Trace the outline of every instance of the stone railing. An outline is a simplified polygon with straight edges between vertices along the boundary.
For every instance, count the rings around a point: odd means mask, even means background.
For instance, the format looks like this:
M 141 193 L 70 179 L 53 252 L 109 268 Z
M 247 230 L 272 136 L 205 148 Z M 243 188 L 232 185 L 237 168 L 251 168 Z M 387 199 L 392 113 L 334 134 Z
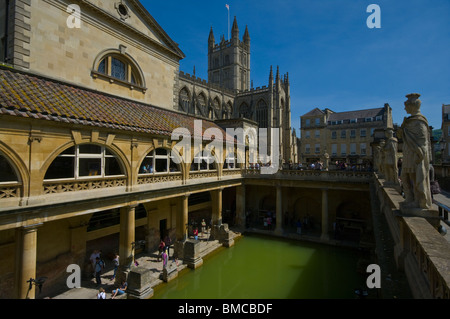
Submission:
M 329 181 L 352 182 L 368 182 L 373 180 L 373 172 L 355 171 L 348 171 L 338 170 L 332 171 L 310 170 L 279 170 L 276 174 L 270 175 L 265 174 L 261 174 L 260 170 L 254 169 L 248 169 L 244 171 L 244 176 L 249 178 L 256 177 L 267 178 L 268 176 L 272 176 L 276 178 L 287 179 L 309 180 L 318 181 Z
M 122 176 L 123 177 L 117 177 L 99 178 L 80 180 L 71 180 L 51 181 L 43 183 L 44 190 L 44 194 L 51 194 L 71 192 L 80 191 L 100 189 L 118 187 L 122 186 L 126 186 L 127 182 L 127 178 Z
M 390 186 L 385 184 L 384 180 L 378 178 L 375 183 L 377 198 L 380 203 L 380 208 L 387 221 L 394 243 L 394 257 L 397 268 L 405 273 L 413 296 L 418 299 L 450 299 L 450 274 L 449 270 L 450 260 L 450 243 L 438 232 L 437 228 L 439 224 L 439 213 L 433 209 L 428 211 L 421 215 L 419 214 L 412 215 L 408 209 L 403 209 L 401 204 L 404 200 L 395 186 Z
M 23 184 L 15 182 L 13 183 L 4 183 L 0 184 L 0 200 L 4 199 L 15 198 L 19 198 L 21 197 L 21 193 L 22 185 Z
M 215 171 L 200 171 L 190 172 L 189 175 L 189 179 L 193 179 L 208 178 L 213 178 L 213 177 L 217 178 L 218 176 L 218 175 L 217 171 L 213 170 Z
M 178 173 L 173 173 L 162 175 L 157 175 L 159 174 L 153 175 L 154 174 L 144 175 L 140 175 L 137 182 L 139 185 L 148 184 L 161 183 L 166 182 L 181 181 L 182 179 L 182 173 L 180 172 Z

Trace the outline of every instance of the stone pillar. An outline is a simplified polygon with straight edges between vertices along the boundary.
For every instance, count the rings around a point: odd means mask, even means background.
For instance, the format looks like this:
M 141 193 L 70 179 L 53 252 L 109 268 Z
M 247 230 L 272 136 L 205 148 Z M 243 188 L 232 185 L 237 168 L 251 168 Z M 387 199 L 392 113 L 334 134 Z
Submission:
M 275 233 L 281 235 L 283 232 L 282 224 L 283 220 L 282 215 L 283 217 L 282 210 L 282 206 L 283 208 L 282 201 L 283 201 L 282 194 L 282 190 L 281 186 L 277 186 L 276 189 L 276 224 Z
M 119 271 L 120 275 L 116 277 L 116 283 L 120 283 L 122 279 L 126 279 L 134 260 L 134 255 L 133 244 L 135 241 L 135 209 L 138 205 L 131 205 L 120 208 L 120 233 L 119 258 L 120 262 Z
M 236 189 L 236 206 L 237 222 L 238 226 L 245 228 L 246 226 L 246 202 L 245 185 L 241 185 L 243 186 L 237 186 Z
M 329 220 L 328 201 L 328 189 L 322 189 L 322 229 L 321 240 L 329 240 L 329 223 L 328 218 Z
M 215 225 L 220 226 L 222 223 L 222 189 L 218 189 L 211 192 L 212 194 L 212 222 L 213 226 Z
M 184 195 L 180 198 L 181 202 L 181 208 L 179 214 L 177 215 L 176 226 L 176 241 L 174 244 L 174 254 L 177 258 L 182 260 L 184 257 L 184 244 L 188 238 L 187 228 L 188 222 L 188 215 L 189 203 L 188 201 L 190 193 L 186 195 Z
M 16 229 L 16 258 L 15 295 L 17 299 L 27 299 L 25 298 L 34 299 L 35 297 L 35 285 L 32 284 L 30 290 L 30 283 L 26 282 L 32 279 L 36 279 L 37 246 L 37 233 L 38 227 L 42 225 L 42 224 L 27 226 Z
M 177 241 L 182 241 L 186 240 L 188 236 L 187 232 L 188 216 L 189 205 L 188 201 L 189 197 L 189 194 L 181 196 L 181 214 L 179 214 L 177 219 L 176 226 L 176 237 Z

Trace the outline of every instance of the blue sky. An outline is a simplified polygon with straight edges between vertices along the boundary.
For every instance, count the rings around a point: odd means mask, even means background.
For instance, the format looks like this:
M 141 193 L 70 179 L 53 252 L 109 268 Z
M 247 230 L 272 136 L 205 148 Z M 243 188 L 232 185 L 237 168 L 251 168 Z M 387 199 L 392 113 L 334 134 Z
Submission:
M 450 104 L 450 0 L 444 0 L 281 0 L 277 1 L 259 0 L 233 0 L 159 1 L 141 0 L 142 3 L 173 40 L 179 44 L 186 57 L 180 63 L 180 70 L 191 74 L 195 64 L 197 76 L 207 80 L 207 41 L 211 25 L 217 43 L 222 35 L 228 36 L 228 12 L 225 5 L 230 4 L 231 23 L 236 15 L 241 39 L 247 24 L 251 39 L 251 77 L 255 87 L 267 85 L 271 65 L 279 66 L 281 75 L 290 72 L 292 125 L 298 132 L 300 116 L 317 107 L 322 109 L 326 107 L 336 112 L 381 107 L 388 102 L 393 110 L 394 122 L 400 124 L 407 115 L 404 109 L 405 94 L 414 92 L 421 93 L 422 113 L 429 119 L 429 124 L 435 128 L 441 128 L 442 104 Z M 381 10 L 381 29 L 369 29 L 365 23 L 370 14 L 365 11 L 370 4 L 378 4 Z

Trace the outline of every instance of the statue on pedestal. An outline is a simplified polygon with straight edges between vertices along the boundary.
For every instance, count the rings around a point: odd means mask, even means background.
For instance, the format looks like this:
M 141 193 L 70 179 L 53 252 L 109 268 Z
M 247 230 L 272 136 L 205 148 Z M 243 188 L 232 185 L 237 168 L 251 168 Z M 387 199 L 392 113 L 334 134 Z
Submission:
M 420 112 L 421 102 L 419 98 L 421 94 L 413 93 L 406 96 L 408 99 L 405 103 L 405 111 L 412 116 L 405 118 L 399 131 L 400 135 L 403 139 L 403 159 L 401 177 L 405 199 L 404 206 L 414 208 L 431 209 L 432 205 L 432 201 L 430 187 L 430 178 L 429 176 L 431 155 L 429 152 L 430 148 L 430 144 L 429 126 L 426 118 Z
M 386 181 L 391 183 L 398 184 L 398 176 L 397 157 L 398 141 L 393 135 L 393 129 L 389 127 L 386 131 L 386 140 L 384 148 L 384 154 L 385 154 L 383 171 L 384 171 Z
M 329 163 L 330 157 L 326 150 L 325 151 L 322 157 L 323 165 L 323 169 L 326 171 L 330 170 L 329 169 Z

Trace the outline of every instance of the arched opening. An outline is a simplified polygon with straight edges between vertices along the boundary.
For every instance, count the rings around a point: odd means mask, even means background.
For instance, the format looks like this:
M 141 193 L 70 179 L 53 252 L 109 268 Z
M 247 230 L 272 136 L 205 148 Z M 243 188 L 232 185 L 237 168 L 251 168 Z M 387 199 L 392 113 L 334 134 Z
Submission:
M 202 171 L 216 171 L 217 169 L 215 162 L 215 157 L 208 152 L 206 151 L 202 151 L 198 153 L 197 153 L 193 160 L 191 164 L 190 170 L 191 172 Z
M 0 155 L 0 183 L 14 183 L 19 182 L 19 179 L 17 175 L 15 170 L 6 157 L 1 154 Z
M 162 148 L 157 148 L 159 149 L 152 150 L 144 159 L 140 166 L 139 174 L 161 174 L 176 173 L 181 172 L 180 164 L 177 164 L 170 150 Z
M 125 176 L 125 171 L 121 162 L 117 156 L 106 147 L 94 144 L 82 144 L 80 145 L 73 146 L 65 150 L 60 154 L 56 158 L 48 168 L 45 175 L 44 180 L 70 179 L 99 178 L 121 176 Z

